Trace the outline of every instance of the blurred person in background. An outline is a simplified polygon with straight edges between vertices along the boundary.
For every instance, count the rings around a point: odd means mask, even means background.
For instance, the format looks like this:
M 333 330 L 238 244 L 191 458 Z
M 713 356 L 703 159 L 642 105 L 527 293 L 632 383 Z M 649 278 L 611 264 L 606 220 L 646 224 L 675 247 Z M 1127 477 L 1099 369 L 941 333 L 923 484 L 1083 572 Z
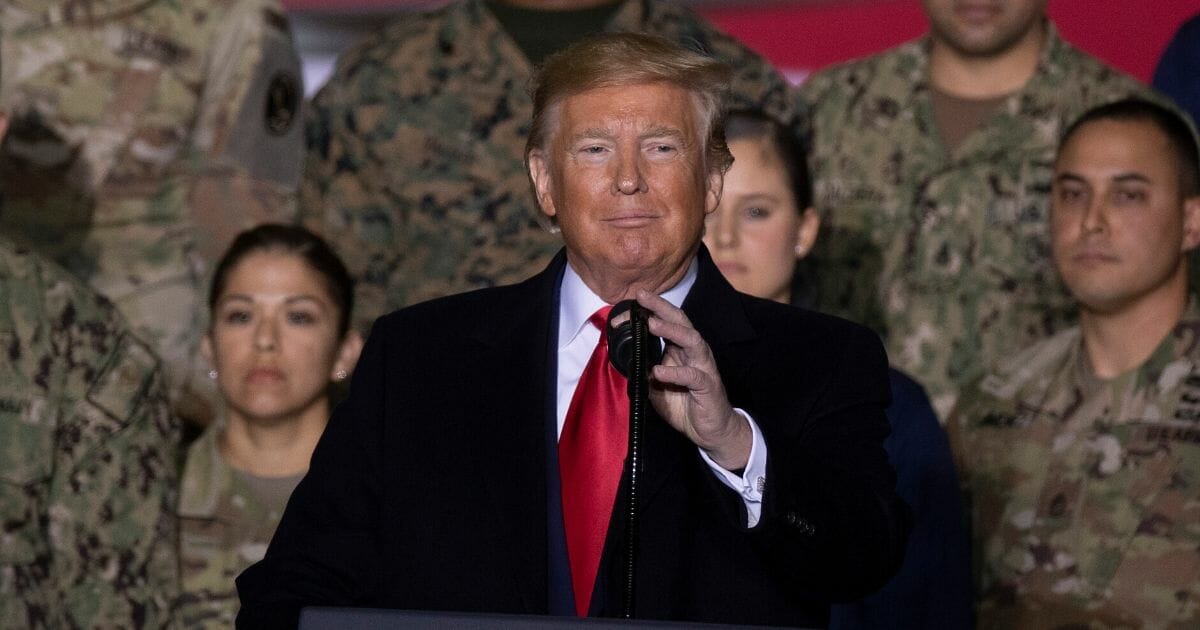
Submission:
M 814 202 L 828 230 L 813 251 L 816 308 L 867 324 L 883 335 L 891 362 L 924 385 L 941 420 L 952 408 L 960 387 L 981 375 L 989 362 L 1073 322 L 1073 308 L 1050 263 L 1046 215 L 1052 163 L 1059 134 L 1075 117 L 1095 105 L 1150 91 L 1144 86 L 1066 43 L 1046 16 L 1046 0 L 922 0 L 931 25 L 928 35 L 880 54 L 817 72 L 800 89 L 799 96 L 812 115 Z
M 266 224 L 239 234 L 215 269 L 209 300 L 211 324 L 201 346 L 223 401 L 221 421 L 210 426 L 188 450 L 180 501 L 180 559 L 183 581 L 179 620 L 186 627 L 232 627 L 239 606 L 233 579 L 246 567 L 262 558 L 291 492 L 307 470 L 313 450 L 329 418 L 331 386 L 344 380 L 353 368 L 362 345 L 361 335 L 349 328 L 354 288 L 343 264 L 322 240 L 300 227 Z
M 1165 50 L 1156 67 L 1152 82 L 1154 87 L 1171 98 L 1177 105 L 1189 114 L 1194 125 L 1200 118 L 1200 14 L 1197 14 L 1180 26 Z
M 358 286 L 358 327 L 364 332 L 375 318 L 401 307 L 466 290 L 521 281 L 545 267 L 563 242 L 539 211 L 530 189 L 523 160 L 533 103 L 526 90 L 535 68 L 549 55 L 590 34 L 605 32 L 639 32 L 658 35 L 729 64 L 734 70 L 731 92 L 737 106 L 761 108 L 784 119 L 792 115 L 791 95 L 785 80 L 762 58 L 679 4 L 657 0 L 459 0 L 427 13 L 407 13 L 343 55 L 331 79 L 314 98 L 307 121 L 308 153 L 300 199 L 300 212 L 305 225 L 328 239 L 346 259 Z
M 173 404 L 186 421 L 202 425 L 212 417 L 216 396 L 197 348 L 204 328 L 203 292 L 211 266 L 236 233 L 264 220 L 290 221 L 302 162 L 301 78 L 288 24 L 278 0 L 92 0 L 10 0 L 0 12 L 1 101 L 11 116 L 10 134 L 0 149 L 0 233 L 52 259 L 112 302 L 161 359 Z
M 897 492 L 913 510 L 914 519 L 904 561 L 897 575 L 881 590 L 858 602 L 832 606 L 830 627 L 837 630 L 876 628 L 970 628 L 969 549 L 955 469 L 948 442 L 921 386 L 893 368 L 889 375 L 893 402 L 887 412 L 892 432 L 883 444 L 897 473 Z M 811 205 L 811 186 L 804 154 L 795 134 L 760 112 L 734 111 L 726 118 L 725 135 L 735 162 L 725 176 L 724 191 L 718 209 L 707 218 L 704 241 L 716 264 L 735 289 L 758 297 L 804 306 L 809 279 L 802 273 L 803 261 L 817 239 L 821 219 Z
M 1092 109 L 1066 131 L 1054 168 L 1050 223 L 1053 262 L 1076 301 L 1081 323 L 1005 356 L 987 376 L 966 390 L 948 426 L 967 495 L 972 524 L 979 628 L 1200 628 L 1200 344 L 1200 308 L 1188 289 L 1188 254 L 1200 244 L 1200 157 L 1194 132 L 1176 110 L 1133 98 Z
M 0 343 L 6 356 L 0 363 L 0 628 L 149 628 L 166 626 L 177 593 L 176 524 L 171 512 L 176 500 L 179 424 L 171 414 L 157 360 L 149 348 L 135 337 L 111 303 L 90 291 L 64 270 L 0 235 Z M 9 120 L 0 108 L 0 140 Z

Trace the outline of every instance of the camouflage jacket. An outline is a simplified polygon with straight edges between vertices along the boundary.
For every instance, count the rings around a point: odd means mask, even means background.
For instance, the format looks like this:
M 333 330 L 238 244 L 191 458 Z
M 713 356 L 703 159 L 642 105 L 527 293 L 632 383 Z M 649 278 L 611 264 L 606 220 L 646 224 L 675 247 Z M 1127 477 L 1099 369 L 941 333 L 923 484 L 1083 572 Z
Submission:
M 981 375 L 988 362 L 1073 322 L 1072 308 L 1048 255 L 1047 201 L 1058 136 L 1073 119 L 1094 105 L 1148 89 L 1063 42 L 1050 24 L 1037 73 L 950 154 L 942 145 L 934 119 L 928 79 L 928 39 L 917 40 L 882 54 L 817 73 L 800 88 L 800 99 L 811 109 L 813 142 L 811 159 L 816 207 L 823 215 L 825 229 L 812 256 L 817 308 L 867 324 L 884 335 L 891 362 L 925 386 L 938 413 L 944 420 L 960 386 Z
M 314 99 L 307 125 L 309 148 L 299 209 L 307 225 L 333 241 L 358 281 L 357 324 L 363 327 L 381 314 L 409 304 L 478 287 L 519 281 L 542 269 L 563 242 L 541 226 L 523 160 L 533 106 L 526 89 L 533 72 L 529 62 L 481 0 L 462 0 L 431 13 L 405 15 L 342 57 L 331 80 Z M 734 67 L 733 100 L 742 107 L 756 106 L 790 121 L 792 106 L 786 82 L 761 58 L 682 7 L 656 0 L 628 0 L 609 21 L 609 31 L 646 31 L 707 51 Z
M 110 303 L 86 290 L 65 272 L 0 238 L 0 342 L 6 358 L 0 362 L 0 628 L 155 628 L 164 626 L 177 591 L 176 530 L 172 513 L 175 497 L 179 427 L 170 410 L 152 352 L 131 334 Z
M 1004 361 L 975 388 L 967 389 L 951 420 L 951 437 L 971 506 L 976 562 L 980 628 L 1122 627 L 1193 628 L 1200 626 L 1200 312 L 1194 300 L 1182 320 L 1143 366 L 1107 381 L 1094 377 L 1077 328 L 1069 328 Z
M 207 399 L 214 399 L 208 379 L 190 377 L 206 370 L 196 351 L 205 316 L 203 293 L 209 267 L 239 230 L 267 219 L 290 221 L 302 163 L 303 133 L 298 111 L 302 96 L 298 62 L 279 0 L 7 0 L 0 9 L 0 105 L 12 122 L 0 155 L 0 232 L 54 260 L 115 303 L 140 337 L 149 341 L 164 363 L 173 400 L 180 400 L 189 384 Z
M 263 557 L 286 505 L 286 496 L 275 505 L 254 492 L 241 475 L 232 469 L 220 454 L 217 442 L 224 423 L 213 423 L 189 449 L 182 479 L 179 510 L 180 564 L 182 579 L 182 592 L 177 610 L 178 625 L 183 628 L 232 628 L 239 608 L 235 579 L 246 568 Z M 296 478 L 284 481 L 294 486 L 300 479 Z

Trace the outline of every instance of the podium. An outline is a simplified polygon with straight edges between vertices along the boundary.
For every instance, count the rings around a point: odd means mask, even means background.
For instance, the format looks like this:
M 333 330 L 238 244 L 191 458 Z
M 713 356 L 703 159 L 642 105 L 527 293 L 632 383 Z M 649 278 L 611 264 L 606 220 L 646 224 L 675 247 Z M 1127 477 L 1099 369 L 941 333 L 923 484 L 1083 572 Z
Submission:
M 302 610 L 298 630 L 406 630 L 415 628 L 441 630 L 640 630 L 700 629 L 723 630 L 762 630 L 763 626 L 689 623 L 660 621 L 543 616 L 414 611 L 381 609 L 309 607 Z

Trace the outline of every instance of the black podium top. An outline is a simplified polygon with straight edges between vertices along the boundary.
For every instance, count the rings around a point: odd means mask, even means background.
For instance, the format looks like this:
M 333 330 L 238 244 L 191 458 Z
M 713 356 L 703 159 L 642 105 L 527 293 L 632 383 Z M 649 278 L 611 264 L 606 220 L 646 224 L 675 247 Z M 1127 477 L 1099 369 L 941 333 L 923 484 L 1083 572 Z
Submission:
M 441 630 L 551 630 L 560 628 L 578 630 L 610 630 L 708 628 L 716 630 L 760 629 L 764 626 L 753 626 L 596 618 L 461 613 L 455 612 L 433 612 L 356 608 L 331 608 L 309 607 L 302 610 L 298 630 L 404 630 L 412 628 L 425 628 Z

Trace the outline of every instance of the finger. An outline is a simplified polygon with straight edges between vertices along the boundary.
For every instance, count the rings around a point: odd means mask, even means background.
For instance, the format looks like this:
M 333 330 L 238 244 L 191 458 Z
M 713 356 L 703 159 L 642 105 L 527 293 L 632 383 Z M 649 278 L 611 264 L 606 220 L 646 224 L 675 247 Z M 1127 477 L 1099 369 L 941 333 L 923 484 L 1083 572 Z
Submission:
M 642 290 L 638 292 L 637 299 L 640 305 L 649 310 L 655 316 L 666 321 L 691 327 L 690 321 L 682 310 L 676 307 L 665 299 L 649 291 Z
M 686 389 L 695 394 L 701 394 L 707 391 L 712 387 L 707 373 L 696 367 L 681 365 L 673 366 L 661 364 L 653 367 L 652 372 L 654 379 L 660 383 Z
M 654 315 L 648 321 L 650 332 L 689 352 L 693 352 L 707 347 L 700 333 L 689 325 L 666 321 Z

